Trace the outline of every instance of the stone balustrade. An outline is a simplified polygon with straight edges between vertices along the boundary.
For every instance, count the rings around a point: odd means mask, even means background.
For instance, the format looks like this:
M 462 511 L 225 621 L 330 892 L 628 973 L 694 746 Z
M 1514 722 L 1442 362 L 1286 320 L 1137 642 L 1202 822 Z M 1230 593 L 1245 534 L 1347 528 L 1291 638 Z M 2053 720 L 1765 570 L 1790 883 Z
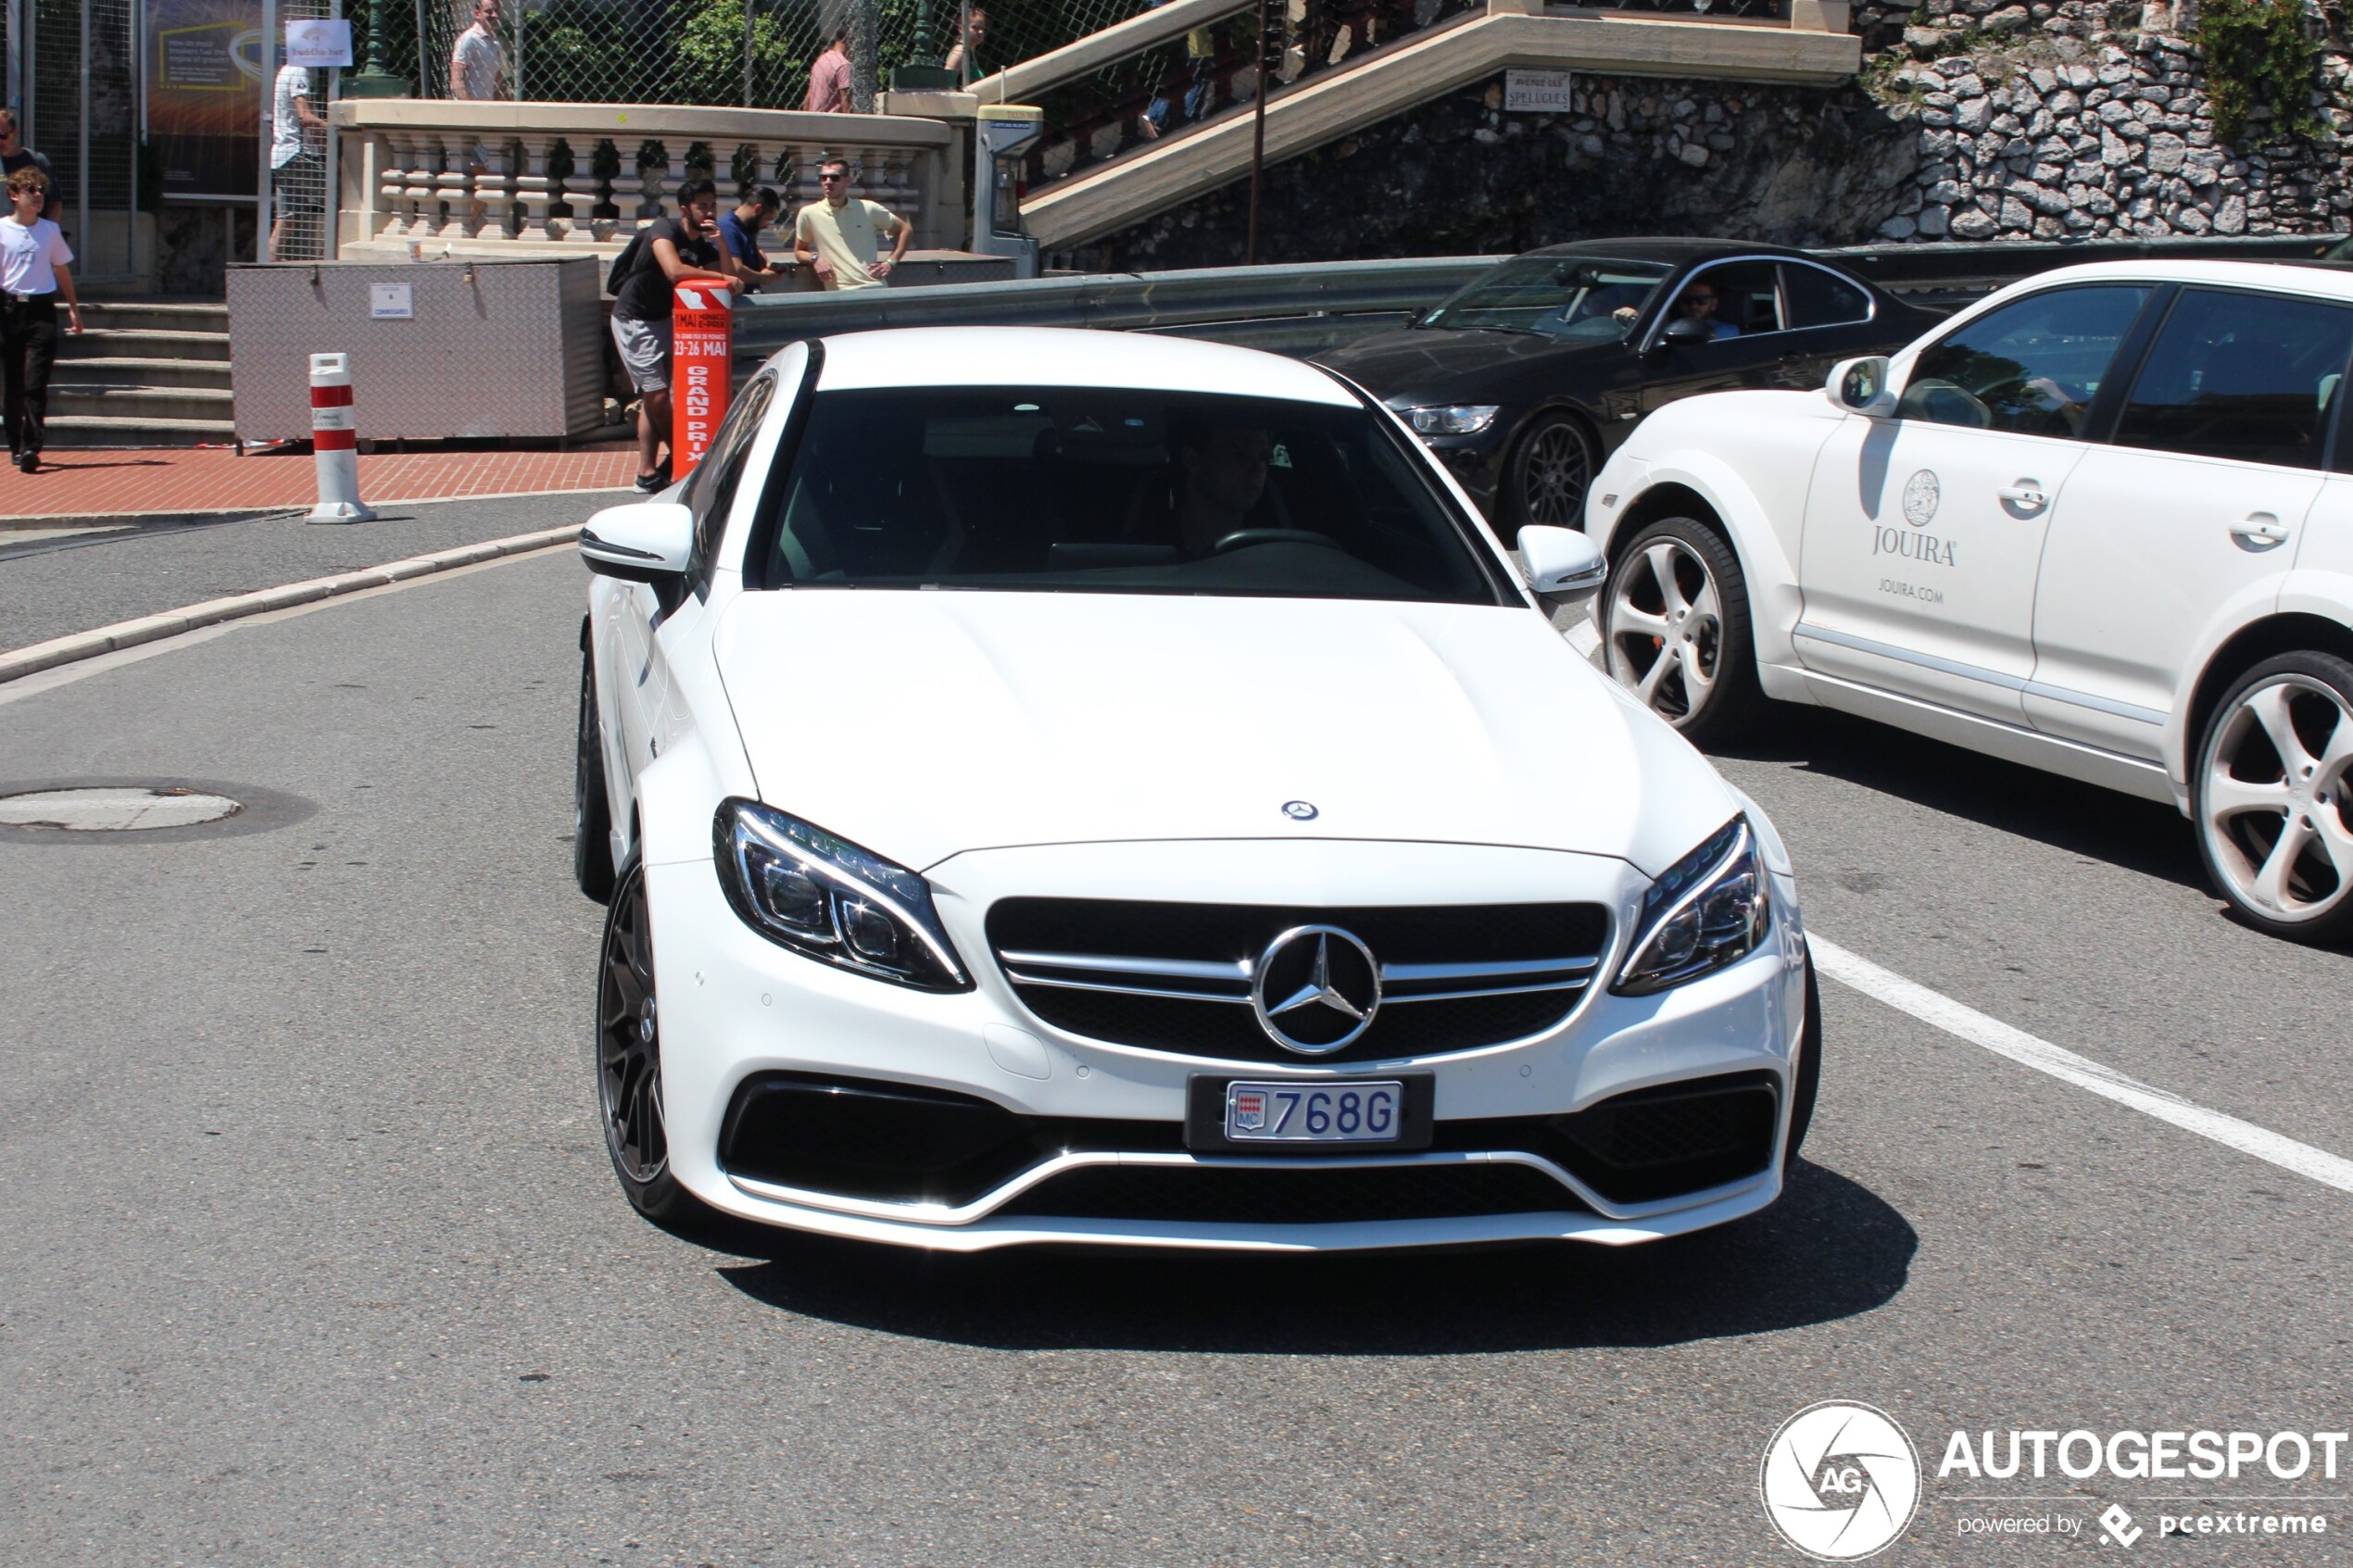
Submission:
M 774 186 L 791 209 L 818 198 L 817 166 L 838 156 L 852 167 L 853 193 L 879 202 L 910 220 L 919 246 L 958 245 L 965 223 L 963 159 L 953 129 L 943 121 L 914 117 L 684 107 L 359 99 L 332 107 L 341 145 L 336 254 L 345 260 L 405 258 L 412 243 L 430 255 L 610 254 L 654 217 L 703 157 L 725 196 L 744 182 Z

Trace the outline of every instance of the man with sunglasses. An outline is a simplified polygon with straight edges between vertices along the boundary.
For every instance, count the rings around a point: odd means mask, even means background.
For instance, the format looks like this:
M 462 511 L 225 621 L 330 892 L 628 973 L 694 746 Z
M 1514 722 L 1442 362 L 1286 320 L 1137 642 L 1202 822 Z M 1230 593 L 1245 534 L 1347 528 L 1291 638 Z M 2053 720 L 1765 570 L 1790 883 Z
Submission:
M 1718 318 L 1719 296 L 1714 285 L 1704 278 L 1689 285 L 1676 301 L 1674 316 L 1698 320 L 1709 325 L 1716 339 L 1720 340 L 1740 336 L 1740 330 L 1735 324 Z
M 46 182 L 46 194 L 42 216 L 55 220 L 57 210 L 55 177 L 45 156 L 22 145 L 19 119 L 15 109 L 0 106 L 0 182 L 26 168 L 38 169 Z
M 812 267 L 822 287 L 828 289 L 854 289 L 880 286 L 909 246 L 912 226 L 879 204 L 849 195 L 849 169 L 844 159 L 828 158 L 819 166 L 822 199 L 804 207 L 796 218 L 794 240 L 795 260 Z M 893 247 L 888 258 L 880 257 L 880 234 L 889 233 Z

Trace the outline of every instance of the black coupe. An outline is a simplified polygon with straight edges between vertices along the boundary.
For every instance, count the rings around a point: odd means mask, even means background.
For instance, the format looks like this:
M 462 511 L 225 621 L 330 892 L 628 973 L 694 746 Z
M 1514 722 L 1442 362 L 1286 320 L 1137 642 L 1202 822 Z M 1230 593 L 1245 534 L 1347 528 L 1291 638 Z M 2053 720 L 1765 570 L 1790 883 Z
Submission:
M 1400 411 L 1485 509 L 1508 545 L 1526 522 L 1581 528 L 1585 485 L 1645 411 L 1692 394 L 1735 388 L 1819 388 L 1831 364 L 1847 357 L 1890 352 L 1917 337 L 1937 318 L 1814 256 L 1779 246 L 1677 238 L 1577 242 L 1529 252 L 1500 263 L 1402 329 L 1380 333 L 1315 357 Z

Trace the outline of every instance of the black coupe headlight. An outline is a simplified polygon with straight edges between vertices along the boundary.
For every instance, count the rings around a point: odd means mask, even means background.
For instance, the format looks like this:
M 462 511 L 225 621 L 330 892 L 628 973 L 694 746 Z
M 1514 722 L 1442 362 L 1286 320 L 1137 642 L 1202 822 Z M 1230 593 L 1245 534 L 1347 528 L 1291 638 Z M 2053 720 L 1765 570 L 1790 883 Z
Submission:
M 1753 951 L 1770 930 L 1772 912 L 1768 877 L 1745 818 L 1736 818 L 1662 874 L 1645 897 L 1631 954 L 1611 989 L 1618 995 L 1649 995 L 1685 984 L 1728 966 Z
M 737 914 L 763 936 L 805 956 L 891 983 L 931 991 L 960 991 L 973 988 L 934 907 L 929 886 L 921 876 L 783 811 L 738 797 L 723 803 L 713 819 L 714 847 L 722 885 Z

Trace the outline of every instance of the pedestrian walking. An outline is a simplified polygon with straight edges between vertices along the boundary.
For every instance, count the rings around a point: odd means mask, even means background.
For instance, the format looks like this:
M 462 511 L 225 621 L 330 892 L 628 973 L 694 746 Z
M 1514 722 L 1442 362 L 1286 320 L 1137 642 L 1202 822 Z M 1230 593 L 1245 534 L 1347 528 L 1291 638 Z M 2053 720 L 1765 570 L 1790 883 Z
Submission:
M 452 99 L 478 102 L 503 101 L 507 95 L 504 76 L 504 51 L 498 36 L 500 15 L 498 0 L 477 0 L 472 25 L 460 33 L 452 48 L 447 82 Z M 489 153 L 485 144 L 476 140 L 468 155 L 469 173 L 477 182 L 488 169 Z M 486 207 L 478 197 L 471 205 L 471 225 L 479 230 Z
M 827 48 L 812 63 L 803 109 L 810 112 L 855 112 L 853 69 L 848 55 L 848 28 L 837 27 Z
M 0 181 L 28 167 L 36 169 L 50 180 L 44 215 L 53 220 L 57 217 L 57 206 L 54 173 L 45 156 L 23 145 L 19 119 L 14 108 L 0 106 Z
M 634 242 L 638 253 L 633 269 L 615 293 L 610 332 L 639 397 L 637 427 L 640 462 L 635 487 L 639 495 L 656 494 L 671 483 L 671 462 L 660 450 L 672 426 L 671 372 L 673 285 L 684 282 L 730 283 L 716 238 L 717 187 L 709 179 L 695 179 L 680 187 L 678 216 L 656 219 Z
M 67 306 L 69 333 L 79 334 L 83 330 L 69 267 L 73 257 L 57 225 L 42 215 L 53 183 L 43 169 L 25 166 L 7 175 L 6 185 L 11 215 L 0 220 L 0 380 L 5 382 L 5 426 L 14 463 L 26 474 L 37 472 L 44 433 L 47 385 L 57 346 L 56 302 L 61 295 Z
M 275 79 L 271 119 L 271 172 L 272 219 L 269 245 L 271 260 L 283 259 L 283 245 L 288 218 L 317 223 L 323 222 L 324 167 L 322 155 L 309 146 L 309 132 L 323 132 L 328 122 L 313 109 L 308 69 L 290 63 L 282 66 Z
M 794 242 L 795 260 L 812 268 L 822 288 L 845 290 L 879 286 L 905 254 L 912 231 L 908 221 L 879 204 L 849 195 L 849 168 L 843 159 L 832 158 L 820 165 L 821 199 L 803 207 L 796 218 Z M 888 232 L 893 247 L 887 258 L 880 257 L 880 235 Z
M 736 207 L 718 220 L 719 240 L 735 267 L 739 282 L 748 292 L 786 276 L 782 270 L 772 266 L 757 242 L 760 234 L 780 211 L 782 199 L 772 187 L 747 188 Z

